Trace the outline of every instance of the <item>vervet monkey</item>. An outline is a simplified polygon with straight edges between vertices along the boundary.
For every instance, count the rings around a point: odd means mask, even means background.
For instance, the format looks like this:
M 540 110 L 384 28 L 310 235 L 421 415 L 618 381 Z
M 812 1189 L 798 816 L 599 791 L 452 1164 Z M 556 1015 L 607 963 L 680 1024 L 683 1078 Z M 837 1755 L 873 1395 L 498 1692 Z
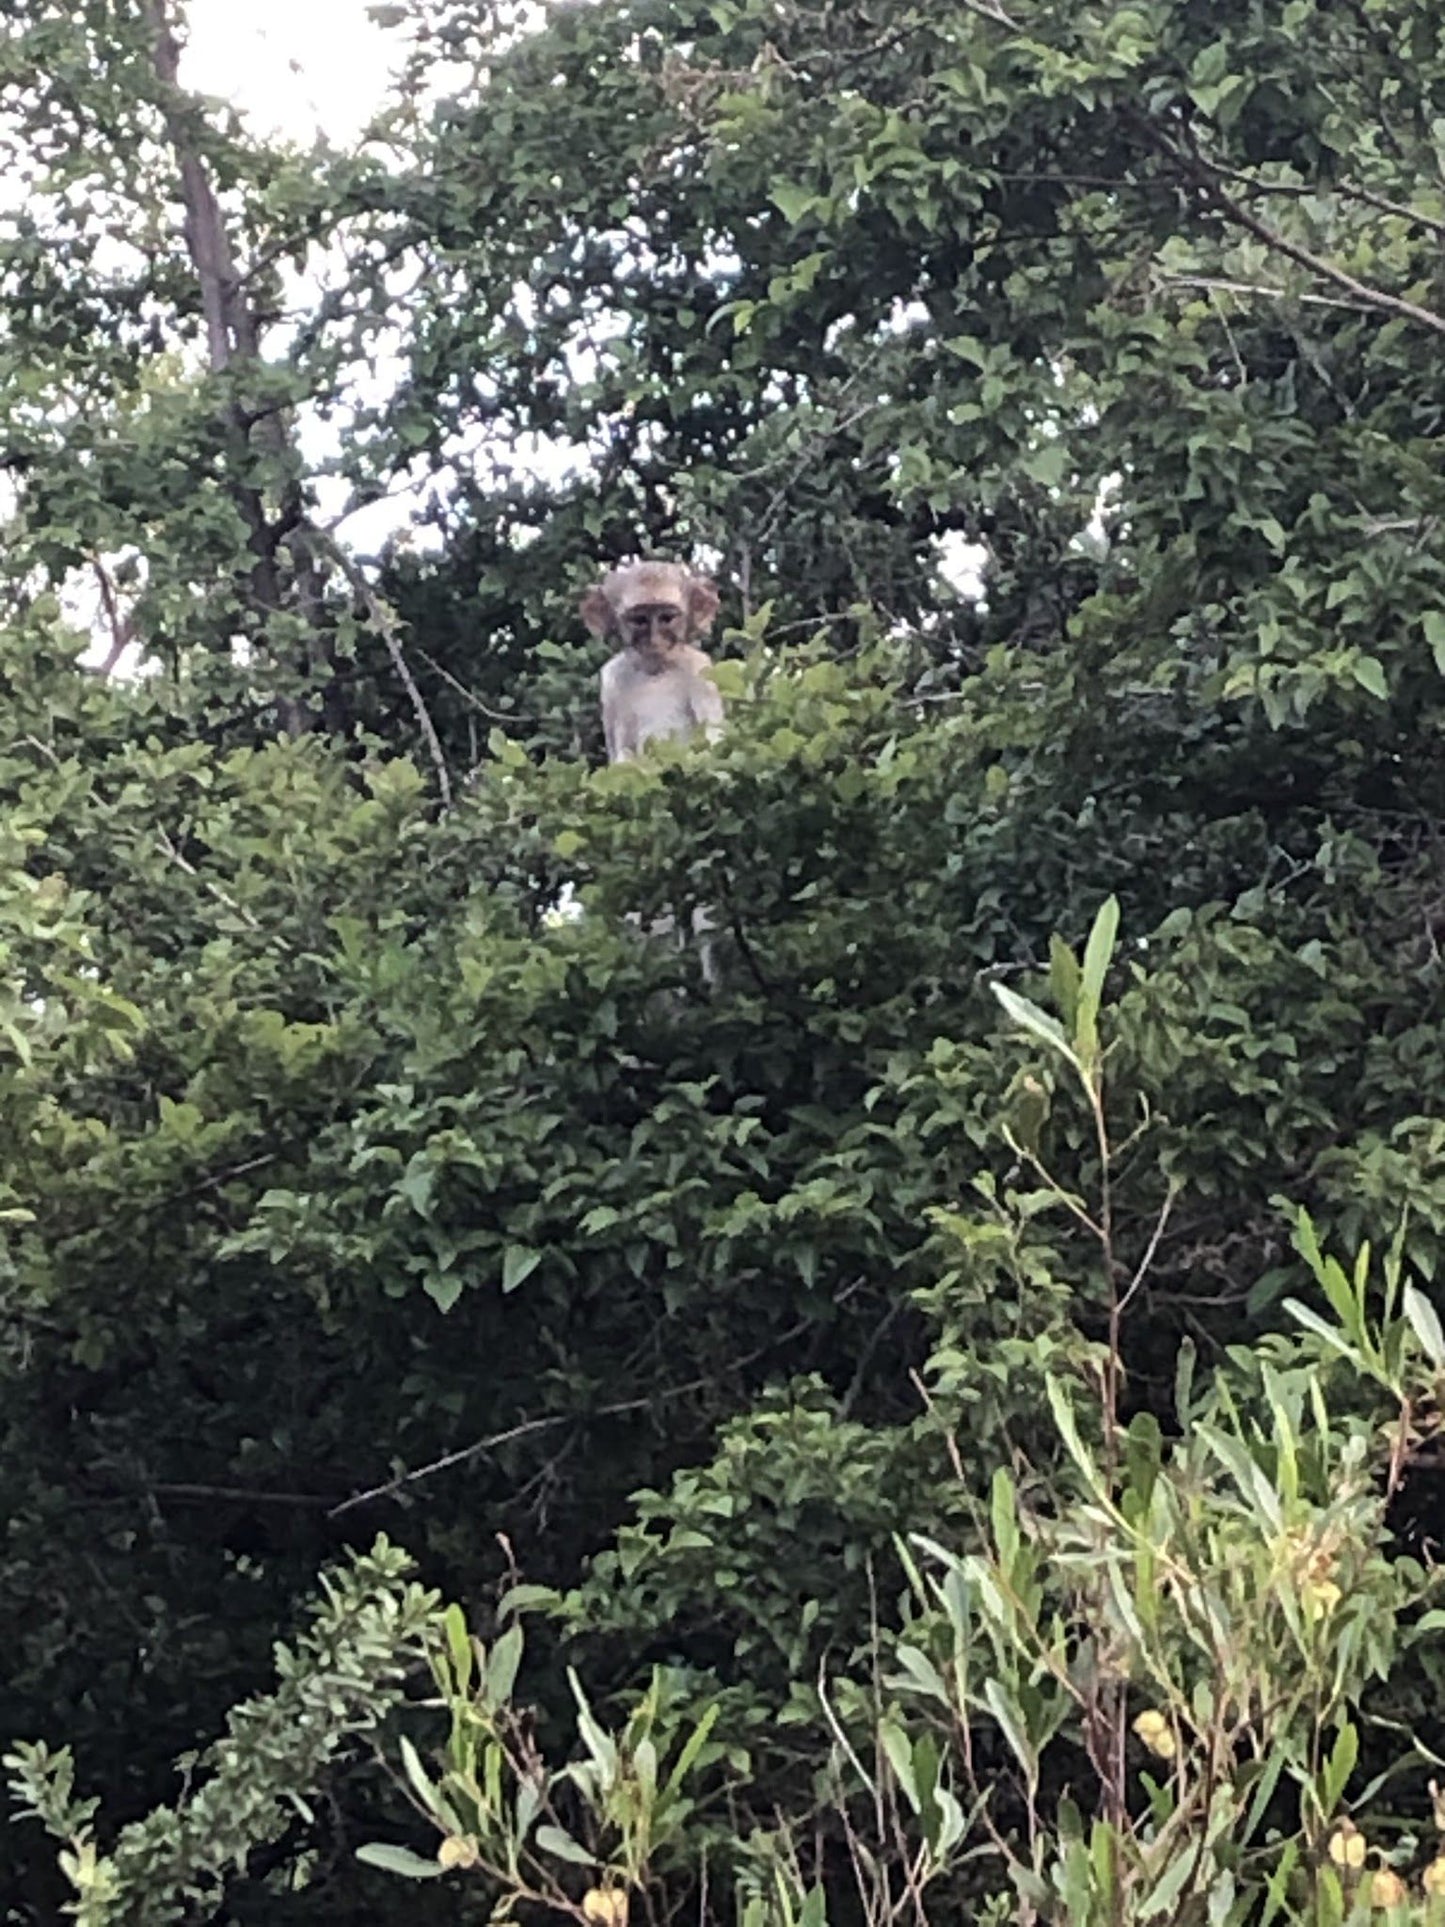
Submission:
M 580 610 L 593 635 L 619 637 L 624 647 L 605 664 L 601 673 L 601 700 L 607 755 L 611 765 L 634 760 L 648 741 L 670 738 L 686 739 L 699 729 L 714 736 L 724 723 L 724 707 L 720 693 L 710 679 L 711 659 L 693 640 L 709 630 L 719 607 L 715 584 L 682 566 L 653 560 L 631 563 L 615 569 L 585 593 Z M 704 980 L 711 986 L 719 981 L 708 912 L 700 904 L 691 911 L 691 932 L 697 945 Z M 674 921 L 669 916 L 652 920 L 651 931 L 659 936 L 675 933 Z
M 712 660 L 693 640 L 709 631 L 719 604 L 714 582 L 676 564 L 644 560 L 619 567 L 586 592 L 580 608 L 585 623 L 594 636 L 616 635 L 624 646 L 601 669 L 601 702 L 608 761 L 613 764 L 633 760 L 649 740 L 687 737 L 700 728 L 712 736 L 721 726 L 725 715 L 721 696 L 708 676 Z

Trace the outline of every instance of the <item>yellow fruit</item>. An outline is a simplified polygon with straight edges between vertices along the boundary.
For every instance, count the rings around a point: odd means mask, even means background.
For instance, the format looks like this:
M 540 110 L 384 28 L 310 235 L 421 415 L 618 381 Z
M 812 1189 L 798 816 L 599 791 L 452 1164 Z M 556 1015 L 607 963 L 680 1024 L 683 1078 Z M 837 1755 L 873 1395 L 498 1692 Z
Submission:
M 1445 1893 L 1445 1855 L 1440 1855 L 1426 1867 L 1422 1876 L 1422 1883 L 1427 1894 L 1433 1897 L 1437 1897 Z
M 468 1869 L 478 1865 L 479 1853 L 477 1843 L 472 1837 L 451 1835 L 443 1839 L 437 1851 L 437 1862 L 445 1869 Z
M 1370 1895 L 1371 1905 L 1376 1908 L 1388 1908 L 1402 1905 L 1408 1900 L 1408 1890 L 1404 1881 L 1393 1870 L 1383 1869 L 1374 1874 L 1371 1881 Z
M 1342 1596 L 1341 1589 L 1334 1581 L 1327 1580 L 1307 1581 L 1301 1588 L 1301 1597 L 1307 1618 L 1315 1623 L 1327 1616 L 1339 1602 Z
M 1367 1849 L 1366 1837 L 1348 1820 L 1342 1820 L 1331 1835 L 1328 1842 L 1328 1855 L 1337 1867 L 1348 1870 L 1357 1870 L 1363 1866 Z
M 626 1892 L 620 1889 L 593 1888 L 584 1895 L 581 1904 L 584 1917 L 596 1927 L 627 1927 L 628 1913 L 628 1900 Z
M 1173 1758 L 1177 1750 L 1177 1741 L 1173 1730 L 1165 1716 L 1156 1709 L 1146 1709 L 1136 1716 L 1132 1724 L 1133 1731 L 1145 1746 L 1158 1757 L 1165 1760 Z

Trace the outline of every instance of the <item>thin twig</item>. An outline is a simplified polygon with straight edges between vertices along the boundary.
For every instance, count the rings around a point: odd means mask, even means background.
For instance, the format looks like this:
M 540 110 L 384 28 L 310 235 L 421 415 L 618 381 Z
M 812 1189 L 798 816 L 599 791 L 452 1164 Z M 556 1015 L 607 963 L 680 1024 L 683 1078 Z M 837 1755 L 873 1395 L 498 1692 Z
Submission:
M 1118 1309 L 1121 1317 L 1138 1291 L 1152 1266 L 1178 1194 L 1177 1189 L 1171 1188 L 1167 1194 L 1156 1220 L 1149 1242 L 1128 1286 L 1120 1299 Z
M 1129 116 L 1154 148 L 1183 171 L 1225 218 L 1257 239 L 1270 250 L 1291 260 L 1316 276 L 1342 288 L 1369 308 L 1413 320 L 1445 336 L 1445 317 L 1399 296 L 1366 284 L 1335 263 L 1283 235 L 1245 207 L 1222 185 L 1233 173 L 1195 147 L 1181 148 L 1148 116 L 1136 110 Z
M 584 1412 L 554 1414 L 528 1420 L 448 1453 L 434 1461 L 354 1495 L 334 1506 L 327 1517 L 334 1518 L 371 1501 L 389 1497 L 438 1473 L 456 1467 L 510 1442 L 565 1424 L 628 1414 L 695 1394 L 713 1387 L 717 1381 L 711 1374 L 656 1393 L 616 1402 Z M 739 1359 L 733 1369 L 744 1369 L 776 1345 L 785 1344 L 809 1328 L 812 1321 L 803 1319 L 771 1341 Z
M 1445 220 L 1435 217 L 1408 203 L 1398 202 L 1351 183 L 1333 182 L 1323 186 L 1306 183 L 1265 182 L 1246 170 L 1226 167 L 1222 163 L 1210 162 L 1219 172 L 1248 185 L 1255 193 L 1302 199 L 1334 195 L 1369 206 L 1380 212 L 1403 219 L 1445 239 Z
M 412 647 L 416 655 L 424 662 L 466 702 L 491 721 L 504 725 L 520 722 L 536 723 L 543 719 L 516 712 L 499 712 L 489 707 L 420 645 L 413 642 Z
M 182 1500 L 209 1501 L 213 1500 L 241 1502 L 269 1506 L 314 1509 L 325 1508 L 335 1503 L 330 1495 L 258 1491 L 242 1487 L 185 1482 L 165 1482 L 145 1487 L 144 1496 Z
M 203 875 L 176 846 L 165 829 L 161 828 L 156 831 L 156 845 L 167 858 L 185 873 L 198 881 L 206 891 L 256 933 L 263 934 L 280 950 L 289 953 L 292 947 L 285 938 L 273 931 L 267 933 L 257 917 L 222 887 Z
M 341 547 L 329 538 L 318 533 L 315 537 L 364 603 L 374 628 L 381 637 L 410 701 L 435 770 L 443 806 L 450 809 L 452 802 L 452 787 L 441 743 L 428 709 L 407 663 L 397 631 L 399 626 L 395 613 L 376 592 L 363 573 Z
M 995 24 L 1001 25 L 1014 32 L 1022 32 L 1021 26 L 999 5 L 993 4 L 991 0 L 964 0 L 965 9 Z
M 1445 335 L 1445 317 L 1403 297 L 1369 286 L 1334 263 L 1289 239 L 1254 216 L 1215 181 L 1201 181 L 1201 185 L 1225 215 L 1271 249 L 1340 287 L 1368 306 L 1418 322 L 1438 334 Z
M 1364 313 L 1373 312 L 1369 305 L 1360 301 L 1346 301 L 1334 297 L 1306 291 L 1286 289 L 1267 284 L 1241 281 L 1225 277 L 1189 274 L 1169 273 L 1159 276 L 1166 286 L 1198 289 L 1209 292 L 1263 297 L 1273 300 L 1320 306 L 1348 313 Z
M 327 1515 L 336 1518 L 366 1503 L 393 1496 L 408 1487 L 516 1440 L 571 1422 L 580 1415 L 563 1413 L 531 1419 L 457 1449 L 423 1466 L 356 1494 L 333 1506 Z M 650 1399 L 641 1399 L 621 1405 L 600 1409 L 593 1416 L 608 1416 L 651 1403 Z

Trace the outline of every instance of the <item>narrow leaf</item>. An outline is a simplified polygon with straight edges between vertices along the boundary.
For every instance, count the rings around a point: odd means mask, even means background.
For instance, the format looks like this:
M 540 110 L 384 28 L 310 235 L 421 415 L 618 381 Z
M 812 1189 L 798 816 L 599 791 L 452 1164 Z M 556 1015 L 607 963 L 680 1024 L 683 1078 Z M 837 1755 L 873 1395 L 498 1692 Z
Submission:
M 984 1696 L 987 1706 L 1024 1769 L 1030 1785 L 1035 1783 L 1037 1772 L 1037 1758 L 1027 1736 L 1020 1708 L 1006 1693 L 997 1680 L 990 1680 L 985 1683 Z
M 382 1843 L 368 1843 L 356 1849 L 356 1858 L 362 1863 L 415 1880 L 429 1880 L 441 1877 L 444 1871 L 435 1861 L 427 1860 L 403 1847 Z
M 664 1790 L 669 1795 L 678 1790 L 697 1759 L 720 1713 L 720 1703 L 714 1702 L 705 1709 L 693 1731 L 681 1749 L 669 1773 Z
M 1081 1068 L 1077 1057 L 1058 1022 L 1029 1000 L 1002 984 L 994 983 L 991 987 L 1006 1014 L 1015 1025 L 1027 1031 L 1058 1052 L 1077 1070 Z
M 494 1705 L 502 1705 L 510 1700 L 524 1648 L 524 1636 L 520 1624 L 514 1624 L 494 1643 L 486 1668 L 485 1688 L 488 1701 Z
M 553 1824 L 539 1827 L 535 1837 L 537 1848 L 570 1863 L 590 1868 L 596 1864 L 593 1856 L 561 1829 Z
M 1438 1369 L 1445 1365 L 1445 1336 L 1439 1316 L 1430 1300 L 1412 1283 L 1406 1283 L 1403 1294 L 1403 1308 L 1415 1335 L 1431 1364 Z
M 1086 946 L 1083 962 L 1078 1022 L 1076 1028 L 1076 1043 L 1082 1054 L 1091 1055 L 1097 1046 L 1097 1017 L 1101 1007 L 1104 981 L 1116 943 L 1120 913 L 1117 898 L 1110 896 L 1097 912 Z

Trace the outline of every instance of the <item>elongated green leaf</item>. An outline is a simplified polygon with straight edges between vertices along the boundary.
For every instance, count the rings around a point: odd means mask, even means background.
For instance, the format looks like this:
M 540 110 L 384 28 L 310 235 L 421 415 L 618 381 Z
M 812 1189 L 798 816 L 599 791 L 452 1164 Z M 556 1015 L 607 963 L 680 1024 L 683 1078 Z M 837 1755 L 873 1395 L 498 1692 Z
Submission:
M 1006 1014 L 1014 1024 L 1033 1035 L 1063 1056 L 1077 1070 L 1081 1069 L 1077 1056 L 1057 1021 L 1029 1000 L 1002 984 L 994 983 L 991 988 Z
M 1120 912 L 1117 898 L 1110 896 L 1097 913 L 1087 941 L 1083 962 L 1075 1040 L 1080 1055 L 1087 1059 L 1094 1055 L 1098 1046 L 1097 1021 L 1101 1007 L 1104 981 L 1116 943 Z
M 991 1519 L 994 1541 L 1000 1565 L 1006 1573 L 1011 1573 L 1020 1542 L 1013 1483 L 1007 1469 L 1000 1467 L 995 1470 L 991 1484 Z
M 1283 1301 L 1283 1308 L 1303 1326 L 1313 1332 L 1342 1356 L 1350 1360 L 1363 1370 L 1367 1368 L 1365 1359 L 1358 1349 L 1347 1341 L 1338 1330 L 1317 1313 L 1296 1299 L 1288 1298 Z
M 1006 1693 L 999 1681 L 992 1679 L 985 1683 L 984 1698 L 990 1712 L 998 1724 L 1012 1750 L 1023 1767 L 1030 1785 L 1035 1784 L 1038 1768 L 1037 1756 L 1028 1738 L 1021 1710 L 1015 1700 Z
M 1329 1758 L 1321 1772 L 1319 1783 L 1319 1794 L 1323 1816 L 1328 1820 L 1336 1811 L 1358 1756 L 1358 1730 L 1348 1719 L 1343 1719 Z
M 886 1718 L 880 1722 L 878 1730 L 880 1743 L 898 1782 L 915 1813 L 920 1809 L 920 1798 L 913 1766 L 912 1748 L 907 1736 L 896 1723 Z
M 1051 1374 L 1045 1378 L 1045 1387 L 1054 1421 L 1067 1450 L 1091 1487 L 1096 1491 L 1102 1491 L 1102 1483 L 1097 1466 L 1080 1438 L 1071 1405 L 1062 1386 Z
M 895 1649 L 894 1658 L 908 1676 L 908 1684 L 928 1696 L 944 1704 L 948 1704 L 948 1694 L 942 1678 L 937 1669 L 924 1653 L 911 1645 L 901 1644 Z
M 425 1770 L 412 1742 L 404 1735 L 399 1738 L 399 1749 L 406 1776 L 425 1809 L 442 1823 L 451 1834 L 462 1831 L 459 1820 Z
M 494 1706 L 505 1705 L 510 1699 L 524 1650 L 524 1635 L 521 1625 L 515 1623 L 496 1640 L 489 1655 L 486 1668 L 485 1687 L 487 1700 Z
M 1297 1838 L 1291 1837 L 1286 1840 L 1266 1893 L 1264 1906 L 1260 1916 L 1259 1927 L 1267 1927 L 1283 1909 L 1287 1898 L 1289 1884 L 1299 1857 L 1299 1843 Z
M 1197 1434 L 1231 1474 L 1243 1498 L 1260 1514 L 1270 1531 L 1277 1533 L 1282 1529 L 1283 1519 L 1279 1496 L 1258 1464 L 1240 1442 L 1220 1432 L 1214 1427 L 1201 1424 L 1196 1427 Z
M 1280 1775 L 1286 1764 L 1288 1755 L 1288 1740 L 1277 1743 L 1268 1756 L 1256 1786 L 1240 1837 L 1241 1847 L 1251 1842 L 1273 1798 Z
M 1187 1882 L 1196 1871 L 1198 1855 L 1192 1842 L 1181 1840 L 1158 1882 L 1141 1900 L 1138 1917 L 1141 1921 L 1153 1919 L 1170 1912 Z
M 1431 1364 L 1438 1369 L 1445 1366 L 1445 1336 L 1439 1316 L 1433 1305 L 1413 1283 L 1406 1283 L 1403 1293 L 1403 1309 L 1414 1333 Z
M 537 1848 L 570 1863 L 589 1868 L 596 1867 L 595 1857 L 555 1824 L 538 1827 L 535 1837 Z
M 515 1812 L 516 1837 L 518 1845 L 525 1842 L 542 1803 L 543 1787 L 537 1778 L 524 1777 L 519 1780 L 516 1793 Z
M 386 1872 L 400 1875 L 413 1880 L 429 1880 L 442 1877 L 444 1871 L 437 1862 L 424 1859 L 406 1848 L 383 1843 L 368 1843 L 356 1849 L 357 1860 Z
M 664 1788 L 665 1794 L 670 1795 L 678 1790 L 695 1763 L 720 1713 L 720 1704 L 714 1701 L 704 1711 L 680 1751 L 667 1777 Z
M 458 1689 L 463 1695 L 469 1691 L 475 1654 L 464 1615 L 459 1605 L 452 1603 L 446 1609 L 443 1622 Z
M 604 1787 L 610 1787 L 616 1779 L 617 1767 L 617 1750 L 615 1742 L 600 1726 L 593 1715 L 575 1670 L 568 1667 L 568 1677 L 578 1709 L 578 1730 L 600 1774 Z
M 1076 1026 L 1082 980 L 1080 965 L 1071 948 L 1062 938 L 1055 934 L 1050 937 L 1050 986 L 1055 1001 L 1061 1013 L 1066 1032 L 1072 1032 Z

